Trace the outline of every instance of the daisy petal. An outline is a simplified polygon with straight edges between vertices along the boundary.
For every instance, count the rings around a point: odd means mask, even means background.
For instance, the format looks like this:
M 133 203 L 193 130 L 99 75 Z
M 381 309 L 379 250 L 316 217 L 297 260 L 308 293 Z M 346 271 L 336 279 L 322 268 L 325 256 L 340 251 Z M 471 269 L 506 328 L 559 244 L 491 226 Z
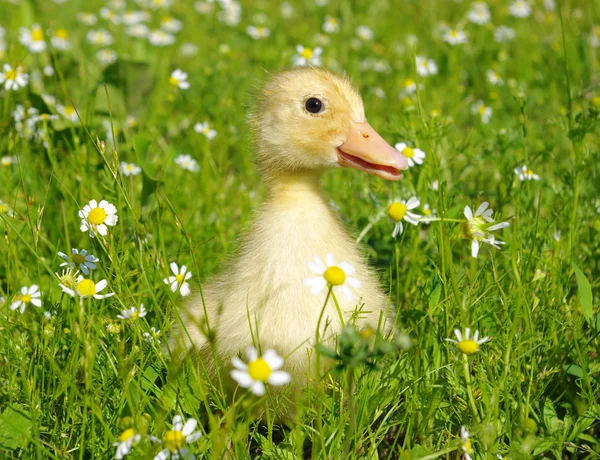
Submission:
M 282 371 L 274 371 L 276 372 L 272 372 L 268 379 L 268 383 L 272 385 L 278 386 L 286 384 L 290 382 L 291 380 L 291 376 L 289 373 Z

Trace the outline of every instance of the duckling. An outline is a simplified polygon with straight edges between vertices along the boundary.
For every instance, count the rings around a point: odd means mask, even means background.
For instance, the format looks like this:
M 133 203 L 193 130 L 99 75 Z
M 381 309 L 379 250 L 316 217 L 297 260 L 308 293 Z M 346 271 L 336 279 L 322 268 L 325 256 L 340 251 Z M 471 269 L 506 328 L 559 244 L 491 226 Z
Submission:
M 205 367 L 214 373 L 216 360 L 227 369 L 233 356 L 258 341 L 263 351 L 272 348 L 285 358 L 285 370 L 292 375 L 292 381 L 301 385 L 310 374 L 318 323 L 321 337 L 334 337 L 341 332 L 343 325 L 354 318 L 359 326 L 369 325 L 375 329 L 380 325 L 389 330 L 392 322 L 387 298 L 380 288 L 376 274 L 366 263 L 361 250 L 330 205 L 319 184 L 323 172 L 329 168 L 348 167 L 392 181 L 401 180 L 401 170 L 407 169 L 407 159 L 384 140 L 366 121 L 362 99 L 348 79 L 318 68 L 297 68 L 277 74 L 263 88 L 250 123 L 254 133 L 256 154 L 261 172 L 269 191 L 268 198 L 244 238 L 237 256 L 220 275 L 203 285 L 203 290 L 187 304 L 182 320 L 185 328 L 180 337 L 200 352 Z M 356 279 L 347 296 L 333 287 L 342 317 L 330 297 L 321 318 L 328 288 L 315 295 L 303 280 L 316 276 L 309 266 L 316 257 L 355 268 L 352 277 Z

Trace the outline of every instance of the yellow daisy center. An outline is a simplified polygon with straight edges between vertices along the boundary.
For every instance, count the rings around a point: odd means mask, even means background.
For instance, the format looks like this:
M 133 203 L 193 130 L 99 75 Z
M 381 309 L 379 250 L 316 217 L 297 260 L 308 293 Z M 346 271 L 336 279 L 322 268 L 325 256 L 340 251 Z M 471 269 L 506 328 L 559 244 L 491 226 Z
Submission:
M 132 164 L 128 164 L 126 168 L 127 170 L 131 172 L 132 170 L 133 172 L 133 166 Z
M 484 115 L 484 114 L 486 110 L 488 108 L 483 105 L 481 105 L 478 109 L 478 111 L 480 115 Z
M 342 269 L 337 266 L 331 266 L 325 271 L 323 276 L 327 282 L 333 286 L 337 286 L 341 285 L 345 282 L 346 278 L 346 274 Z
M 408 88 L 414 85 L 415 83 L 415 81 L 414 80 L 409 78 L 404 81 L 404 87 L 407 88 Z
M 311 58 L 313 54 L 313 50 L 310 48 L 304 48 L 302 52 L 300 53 L 302 57 L 306 58 L 304 59 L 309 59 Z
M 69 35 L 68 31 L 67 30 L 63 28 L 60 28 L 55 31 L 55 37 L 63 39 L 68 39 Z
M 457 37 L 458 34 L 456 30 L 452 30 L 450 33 L 450 36 L 455 37 L 453 38 Z
M 107 331 L 112 334 L 118 334 L 120 331 L 120 327 L 118 324 L 114 323 L 110 323 L 107 327 Z
M 31 34 L 33 42 L 34 41 L 42 41 L 43 39 L 43 32 L 41 28 L 36 28 L 32 30 L 32 34 Z
M 431 209 L 424 209 L 423 212 L 423 214 L 427 216 L 431 215 L 432 212 Z
M 480 346 L 477 342 L 471 339 L 467 339 L 462 341 L 457 344 L 458 349 L 464 354 L 467 355 L 471 355 L 477 351 L 479 350 Z
M 530 176 L 533 176 L 534 174 L 534 173 L 531 169 L 527 169 L 526 174 Z
M 400 202 L 394 202 L 389 205 L 387 210 L 388 216 L 396 222 L 401 221 L 406 214 L 407 208 L 405 204 Z
M 101 208 L 97 207 L 90 211 L 87 218 L 90 223 L 94 225 L 98 225 L 102 224 L 105 220 L 107 216 L 107 214 L 105 210 Z
M 17 77 L 18 76 L 17 69 L 13 69 L 6 72 L 5 71 L 5 76 L 7 80 L 15 80 Z
M 139 313 L 137 310 L 135 311 L 130 314 L 130 318 L 133 319 L 137 319 L 139 317 Z
M 87 279 L 82 279 L 77 285 L 77 290 L 80 295 L 85 296 L 92 296 L 97 293 L 96 292 L 96 287 L 95 283 L 91 280 Z
M 177 274 L 175 277 L 178 283 L 181 284 L 183 283 L 185 279 L 184 274 Z
M 169 83 L 174 86 L 178 86 L 179 84 L 179 80 L 176 78 L 172 76 L 170 77 L 169 78 Z
M 74 285 L 74 281 L 71 275 L 66 274 L 62 276 L 61 275 L 60 280 L 61 284 L 68 288 L 72 288 Z
M 402 154 L 407 158 L 413 158 L 414 156 L 414 149 L 410 147 L 405 147 L 407 148 L 403 149 Z
M 172 452 L 174 452 L 180 449 L 184 446 L 185 442 L 185 438 L 182 432 L 178 430 L 170 430 L 165 433 L 163 440 L 165 447 Z
M 29 294 L 24 294 L 26 295 L 22 295 L 20 299 L 22 302 L 27 303 L 31 302 L 32 298 L 33 297 Z
M 248 366 L 248 372 L 250 376 L 253 380 L 266 382 L 272 372 L 270 367 L 266 361 L 262 358 L 259 358 L 252 362 Z
M 133 437 L 136 433 L 134 429 L 133 428 L 129 428 L 119 435 L 118 440 L 118 441 L 122 443 Z
M 472 448 L 471 441 L 470 439 L 466 439 L 463 444 L 463 448 L 467 454 L 472 454 L 473 452 Z
M 8 207 L 6 205 L 0 204 L 0 214 L 4 214 L 8 213 Z
M 483 235 L 475 235 L 475 233 L 481 234 L 485 234 L 486 221 L 482 217 L 478 216 L 474 216 L 471 221 L 466 222 L 464 226 L 464 231 L 466 238 L 473 239 L 481 239 Z
M 69 116 L 73 114 L 75 111 L 74 107 L 70 106 L 66 106 L 68 107 L 64 107 L 64 111 L 65 115 Z

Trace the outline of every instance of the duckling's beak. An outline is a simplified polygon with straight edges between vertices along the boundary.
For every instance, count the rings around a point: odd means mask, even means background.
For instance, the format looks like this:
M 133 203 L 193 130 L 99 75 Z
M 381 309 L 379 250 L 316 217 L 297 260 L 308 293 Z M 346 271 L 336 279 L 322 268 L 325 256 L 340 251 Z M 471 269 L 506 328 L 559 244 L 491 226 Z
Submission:
M 391 146 L 366 122 L 352 122 L 351 128 L 348 136 L 345 142 L 338 147 L 338 163 L 342 166 L 358 169 L 383 178 L 387 180 L 396 181 L 402 178 L 400 170 L 407 169 L 408 165 L 407 160 L 400 152 Z

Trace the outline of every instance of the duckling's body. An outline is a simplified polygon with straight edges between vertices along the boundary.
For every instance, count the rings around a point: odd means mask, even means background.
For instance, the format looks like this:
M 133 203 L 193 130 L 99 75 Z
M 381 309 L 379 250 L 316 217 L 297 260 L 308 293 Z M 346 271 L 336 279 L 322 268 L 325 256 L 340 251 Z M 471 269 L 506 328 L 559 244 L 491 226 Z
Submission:
M 359 325 L 369 325 L 374 328 L 391 324 L 389 305 L 374 273 L 365 262 L 359 247 L 329 205 L 319 186 L 319 179 L 325 168 L 357 162 L 354 167 L 389 179 L 396 169 L 402 169 L 401 158 L 397 153 L 383 151 L 385 142 L 365 122 L 361 98 L 346 80 L 319 69 L 306 69 L 286 72 L 275 78 L 263 91 L 264 112 L 256 115 L 253 124 L 256 130 L 259 162 L 270 190 L 268 200 L 258 213 L 235 259 L 221 275 L 203 286 L 203 301 L 199 295 L 192 299 L 183 318 L 191 342 L 199 350 L 208 369 L 214 368 L 214 350 L 221 366 L 229 367 L 232 357 L 250 345 L 260 343 L 261 349 L 273 348 L 285 358 L 284 370 L 290 372 L 295 382 L 304 382 L 311 368 L 309 356 L 314 356 L 315 337 L 328 289 L 315 294 L 303 283 L 305 279 L 316 276 L 307 265 L 316 256 L 322 259 L 330 252 L 338 263 L 346 261 L 356 269 L 352 276 L 360 281 L 360 288 L 350 288 L 353 295 L 351 301 L 334 287 L 333 291 L 345 321 L 356 318 Z M 325 340 L 341 333 L 342 325 L 334 301 L 330 297 L 321 320 L 320 336 Z M 372 162 L 374 157 L 363 154 L 359 142 L 368 142 L 367 146 L 382 150 L 383 164 Z M 314 109 L 305 100 L 314 94 L 329 108 L 316 114 L 302 112 Z M 207 323 L 214 338 L 212 347 L 206 337 Z M 350 125 L 363 127 L 359 133 L 349 134 Z M 353 155 L 345 154 L 346 147 Z M 356 142 L 350 140 L 356 134 Z
M 204 287 L 204 298 L 209 324 L 216 334 L 216 348 L 223 364 L 253 342 L 252 334 L 257 336 L 262 348 L 273 348 L 286 358 L 285 369 L 293 375 L 296 382 L 305 380 L 308 361 L 307 352 L 314 347 L 316 330 L 327 293 L 327 288 L 315 296 L 302 280 L 316 275 L 306 265 L 317 255 L 323 259 L 327 253 L 332 253 L 337 261 L 348 261 L 355 269 L 353 276 L 361 281 L 361 289 L 353 289 L 353 302 L 338 292 L 336 298 L 346 321 L 360 308 L 359 322 L 377 328 L 381 314 L 384 322 L 388 316 L 387 300 L 380 289 L 376 277 L 366 264 L 356 244 L 333 211 L 319 189 L 318 175 L 293 175 L 273 193 L 259 213 L 241 248 L 236 260 L 219 278 Z M 330 298 L 321 321 L 321 337 L 326 338 L 339 333 L 342 327 L 334 302 Z M 194 344 L 206 346 L 206 340 L 196 327 L 188 328 Z M 201 299 L 197 297 L 192 304 L 194 314 L 204 315 Z M 252 331 L 247 319 L 252 320 Z

